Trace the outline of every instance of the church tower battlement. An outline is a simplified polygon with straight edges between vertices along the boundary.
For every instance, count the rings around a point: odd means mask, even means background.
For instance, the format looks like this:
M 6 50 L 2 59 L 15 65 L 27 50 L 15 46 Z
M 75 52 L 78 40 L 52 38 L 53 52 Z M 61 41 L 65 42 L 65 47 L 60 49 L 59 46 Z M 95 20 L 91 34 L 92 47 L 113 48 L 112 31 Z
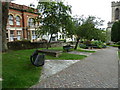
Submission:
M 110 21 L 114 22 L 120 20 L 120 1 L 115 1 L 117 2 L 113 1 L 111 4 L 112 10 L 112 20 Z
M 114 0 L 112 3 L 112 7 L 119 6 L 120 6 L 120 1 L 115 2 Z

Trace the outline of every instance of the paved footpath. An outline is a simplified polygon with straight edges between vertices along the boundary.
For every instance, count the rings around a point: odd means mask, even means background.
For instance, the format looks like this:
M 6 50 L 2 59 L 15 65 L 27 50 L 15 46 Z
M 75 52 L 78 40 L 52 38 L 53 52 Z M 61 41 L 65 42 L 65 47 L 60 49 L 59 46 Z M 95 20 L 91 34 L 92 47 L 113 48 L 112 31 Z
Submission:
M 36 85 L 35 85 L 30 88 L 118 88 L 118 56 L 117 52 L 118 50 L 119 49 L 110 47 L 110 48 L 99 50 L 95 53 L 88 57 L 83 60 L 77 62 L 73 64 L 61 71 L 50 77 L 43 80 L 41 80 L 41 82 Z

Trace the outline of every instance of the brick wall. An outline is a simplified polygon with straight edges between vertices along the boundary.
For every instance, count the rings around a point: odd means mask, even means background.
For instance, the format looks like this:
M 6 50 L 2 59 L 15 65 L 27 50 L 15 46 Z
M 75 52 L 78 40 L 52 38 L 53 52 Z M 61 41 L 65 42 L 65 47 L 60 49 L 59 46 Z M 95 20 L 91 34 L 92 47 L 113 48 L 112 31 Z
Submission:
M 28 32 L 31 32 L 29 27 L 28 26 L 28 19 L 30 18 L 34 18 L 38 16 L 38 14 L 34 13 L 38 10 L 34 10 L 34 12 L 27 12 L 28 9 L 30 9 L 30 7 L 23 5 L 16 4 L 14 3 L 10 3 L 9 16 L 11 14 L 13 17 L 13 24 L 15 25 L 10 25 L 8 21 L 7 27 L 10 27 L 6 29 L 10 32 L 12 30 L 14 30 L 14 35 L 16 38 L 18 29 L 20 29 L 22 33 L 22 35 L 21 35 L 23 39 L 28 39 Z M 16 16 L 19 16 L 20 18 L 20 25 L 16 25 Z M 10 37 L 9 37 L 9 41 L 10 41 Z M 10 36 L 11 35 L 7 35 L 9 36 Z M 9 34 L 11 33 L 7 33 Z

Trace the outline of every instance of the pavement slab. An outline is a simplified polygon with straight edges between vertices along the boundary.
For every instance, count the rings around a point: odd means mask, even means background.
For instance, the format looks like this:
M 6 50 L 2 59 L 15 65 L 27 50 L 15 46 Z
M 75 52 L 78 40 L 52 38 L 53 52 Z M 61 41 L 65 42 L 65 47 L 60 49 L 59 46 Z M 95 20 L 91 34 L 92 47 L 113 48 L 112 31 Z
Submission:
M 72 64 L 76 63 L 77 62 L 81 60 L 45 60 L 45 65 L 43 67 L 41 76 L 39 82 L 42 80 L 47 78 L 55 74 L 68 67 Z
M 85 52 L 73 51 L 69 52 L 67 52 L 71 54 L 84 55 L 89 56 L 93 53 Z
M 108 48 L 99 50 L 83 60 L 77 62 L 73 64 L 68 67 L 67 67 L 55 74 L 47 78 L 42 80 L 37 84 L 31 87 L 32 88 L 118 88 L 118 60 L 119 60 L 117 52 L 119 50 L 116 48 L 110 47 Z

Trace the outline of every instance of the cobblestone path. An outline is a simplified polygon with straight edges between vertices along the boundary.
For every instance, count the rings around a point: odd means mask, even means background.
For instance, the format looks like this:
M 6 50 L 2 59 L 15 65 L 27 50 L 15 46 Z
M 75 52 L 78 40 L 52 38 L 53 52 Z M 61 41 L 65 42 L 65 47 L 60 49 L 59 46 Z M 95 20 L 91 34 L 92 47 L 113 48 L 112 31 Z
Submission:
M 92 54 L 93 53 L 85 52 L 80 52 L 76 51 L 72 51 L 67 53 L 74 54 L 80 55 L 84 55 L 88 56 Z
M 99 50 L 95 53 L 91 55 L 83 60 L 77 62 L 71 65 L 58 73 L 57 73 L 54 75 L 49 77 L 49 78 L 42 80 L 41 81 L 41 82 L 36 85 L 35 85 L 30 88 L 118 88 L 118 61 L 117 48 L 111 48 L 110 46 L 110 48 Z
M 47 78 L 59 72 L 68 67 L 72 64 L 73 64 L 81 60 L 45 60 L 45 65 L 43 66 L 41 76 L 39 82 L 42 80 Z

